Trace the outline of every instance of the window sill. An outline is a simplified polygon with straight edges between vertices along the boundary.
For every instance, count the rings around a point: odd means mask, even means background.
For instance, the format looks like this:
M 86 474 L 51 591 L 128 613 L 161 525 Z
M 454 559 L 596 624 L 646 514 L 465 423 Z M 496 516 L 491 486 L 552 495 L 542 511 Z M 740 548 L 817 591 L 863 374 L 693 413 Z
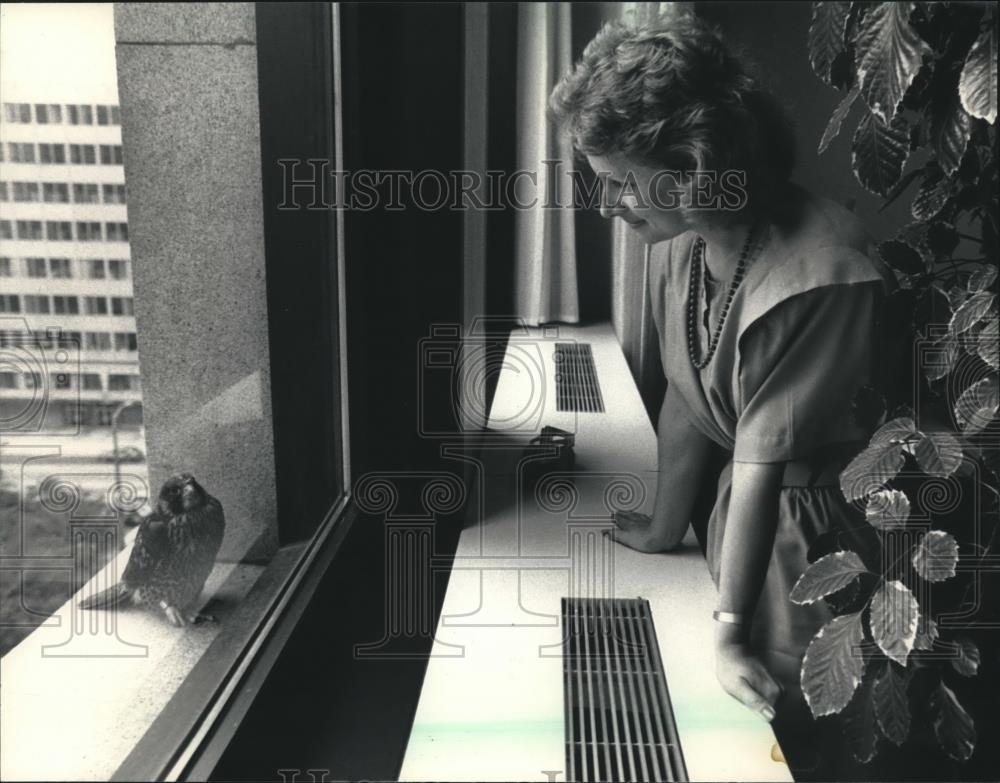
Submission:
M 241 618 L 244 600 L 266 570 L 265 566 L 236 563 L 217 563 L 206 585 L 205 595 L 213 596 L 205 608 L 219 621 L 180 628 L 170 625 L 162 613 L 146 607 L 128 607 L 116 612 L 78 610 L 76 595 L 0 661 L 0 746 L 4 747 L 0 779 L 47 780 L 107 780 L 115 773 L 210 647 Z M 121 574 L 132 548 L 127 546 L 90 584 L 105 586 L 109 574 Z

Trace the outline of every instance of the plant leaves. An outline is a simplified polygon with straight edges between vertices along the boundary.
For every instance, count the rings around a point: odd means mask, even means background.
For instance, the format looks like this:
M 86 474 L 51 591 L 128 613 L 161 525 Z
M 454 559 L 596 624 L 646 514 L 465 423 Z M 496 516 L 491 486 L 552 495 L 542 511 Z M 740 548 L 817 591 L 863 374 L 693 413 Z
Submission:
M 997 118 L 997 51 L 996 28 L 991 24 L 988 29 L 984 30 L 969 51 L 962 69 L 959 85 L 959 93 L 963 107 L 972 116 L 981 119 L 992 125 Z
M 930 354 L 935 360 L 926 362 L 923 367 L 925 375 L 929 381 L 935 381 L 941 379 L 951 372 L 959 355 L 959 346 L 956 337 L 950 333 L 935 343 L 936 353 Z
M 998 344 L 998 337 L 1000 337 L 1000 323 L 996 320 L 992 320 L 987 322 L 979 334 L 976 347 L 976 352 L 984 362 L 988 364 L 994 369 L 1000 369 L 1000 344 Z
M 833 112 L 821 138 L 817 154 L 822 154 L 837 136 L 840 132 L 843 121 L 848 115 L 859 93 L 857 86 L 854 86 L 840 102 Z
M 993 293 L 986 291 L 980 291 L 969 298 L 956 310 L 949 325 L 949 331 L 956 335 L 961 334 L 976 324 L 989 310 L 997 298 Z
M 850 702 L 843 711 L 843 728 L 845 737 L 852 754 L 859 762 L 864 763 L 871 761 L 875 754 L 878 735 L 875 713 L 875 705 L 873 696 L 876 677 L 866 673 Z
M 861 612 L 836 617 L 828 623 L 814 636 L 807 649 L 803 659 L 800 679 L 804 695 L 814 717 L 840 712 L 848 703 L 860 683 L 865 661 L 860 649 L 863 638 Z
M 810 64 L 818 77 L 828 84 L 832 84 L 832 69 L 836 57 L 844 51 L 844 33 L 851 5 L 849 2 L 813 2 L 812 19 L 808 33 L 808 44 Z
M 892 663 L 886 662 L 885 668 L 874 685 L 874 698 L 877 721 L 884 735 L 892 742 L 898 746 L 903 744 L 909 735 L 911 719 L 907 689 L 908 681 L 906 677 L 898 673 Z
M 909 155 L 907 125 L 901 117 L 896 117 L 888 127 L 871 112 L 866 112 L 857 126 L 852 142 L 852 166 L 857 180 L 869 191 L 884 197 L 899 180 L 904 165 Z
M 947 432 L 924 433 L 913 449 L 914 456 L 920 468 L 929 475 L 939 477 L 946 477 L 952 475 L 961 463 L 962 457 L 962 447 L 958 440 L 951 434 Z
M 940 212 L 952 195 L 954 187 L 952 181 L 938 172 L 937 176 L 929 176 L 922 181 L 911 205 L 911 214 L 917 221 L 928 221 Z
M 953 691 L 940 681 L 937 689 L 932 692 L 930 699 L 935 734 L 941 746 L 949 756 L 958 761 L 966 761 L 971 757 L 974 751 L 977 738 L 974 722 L 958 701 Z
M 857 72 L 861 93 L 871 110 L 884 123 L 890 123 L 896 115 L 897 107 L 923 63 L 923 58 L 932 54 L 932 50 L 913 28 L 908 20 L 916 4 L 911 2 L 881 3 L 870 8 L 860 24 L 856 41 Z
M 937 161 L 947 176 L 951 176 L 957 170 L 968 145 L 973 118 L 965 110 L 956 96 L 940 116 L 936 116 L 932 129 L 932 138 Z
M 995 372 L 971 386 L 964 392 L 956 403 L 954 410 L 957 422 L 965 434 L 969 434 L 981 431 L 989 424 L 998 411 L 998 376 Z
M 790 594 L 791 601 L 801 605 L 810 604 L 842 588 L 854 580 L 862 573 L 867 573 L 867 569 L 858 555 L 851 551 L 842 551 L 824 556 L 809 566 L 805 572 L 799 577 Z
M 914 643 L 914 650 L 929 651 L 933 649 L 934 643 L 939 637 L 936 621 L 928 617 L 922 616 L 918 622 L 918 627 Z
M 929 225 L 926 240 L 928 247 L 937 259 L 942 259 L 950 255 L 957 245 L 960 239 L 958 233 L 952 224 L 944 221 L 935 221 Z
M 970 276 L 967 286 L 969 291 L 973 293 L 984 291 L 992 285 L 996 279 L 998 274 L 998 267 L 991 265 L 978 270 Z
M 952 535 L 943 531 L 931 530 L 925 534 L 915 549 L 912 559 L 913 564 L 919 576 L 930 582 L 941 582 L 955 575 L 955 570 L 958 560 L 958 543 Z
M 873 640 L 887 656 L 901 665 L 905 667 L 908 654 L 913 649 L 919 608 L 917 601 L 908 588 L 899 580 L 883 582 L 872 597 L 869 624 Z
M 874 433 L 871 439 L 871 445 L 903 444 L 918 434 L 913 418 L 909 416 L 900 416 L 887 422 Z
M 952 666 L 961 675 L 967 677 L 971 677 L 976 675 L 981 661 L 980 651 L 975 642 L 966 637 L 960 637 L 955 639 L 958 656 L 951 659 Z
M 840 487 L 847 501 L 854 501 L 864 498 L 879 489 L 898 474 L 904 465 L 903 444 L 909 438 L 917 434 L 912 418 L 902 417 L 889 421 L 877 430 L 872 437 L 869 446 L 852 460 L 840 474 Z
M 865 512 L 867 521 L 873 526 L 880 529 L 904 524 L 910 515 L 910 503 L 906 495 L 898 490 L 880 490 L 870 496 Z
M 879 253 L 882 258 L 890 267 L 906 274 L 918 274 L 925 271 L 924 261 L 920 253 L 908 244 L 902 241 L 894 239 L 880 243 L 878 247 Z

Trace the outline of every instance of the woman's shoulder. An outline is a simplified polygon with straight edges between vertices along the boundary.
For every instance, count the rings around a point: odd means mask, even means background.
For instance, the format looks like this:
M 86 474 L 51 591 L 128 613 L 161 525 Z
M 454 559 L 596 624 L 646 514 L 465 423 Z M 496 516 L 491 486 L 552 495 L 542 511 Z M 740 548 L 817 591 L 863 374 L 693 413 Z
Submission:
M 798 186 L 791 186 L 786 197 L 773 214 L 765 244 L 758 258 L 748 271 L 744 284 L 744 304 L 740 312 L 741 330 L 783 301 L 800 294 L 829 286 L 879 282 L 886 290 L 894 285 L 892 274 L 878 255 L 875 242 L 862 223 L 851 211 L 829 199 L 813 194 Z

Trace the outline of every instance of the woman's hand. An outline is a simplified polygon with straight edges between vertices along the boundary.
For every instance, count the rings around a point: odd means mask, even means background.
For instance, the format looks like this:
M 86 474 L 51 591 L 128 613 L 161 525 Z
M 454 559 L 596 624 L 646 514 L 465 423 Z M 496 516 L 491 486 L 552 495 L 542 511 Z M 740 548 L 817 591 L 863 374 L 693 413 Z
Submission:
M 738 639 L 733 639 L 728 629 L 723 629 L 717 637 L 716 646 L 716 672 L 718 680 L 726 692 L 769 722 L 774 719 L 776 703 L 782 692 L 782 688 L 765 667 L 746 642 Z
M 617 528 L 604 531 L 606 535 L 616 542 L 638 551 L 648 553 L 663 551 L 668 548 L 664 543 L 661 535 L 652 529 L 652 518 L 648 515 L 632 511 L 617 511 L 612 518 Z

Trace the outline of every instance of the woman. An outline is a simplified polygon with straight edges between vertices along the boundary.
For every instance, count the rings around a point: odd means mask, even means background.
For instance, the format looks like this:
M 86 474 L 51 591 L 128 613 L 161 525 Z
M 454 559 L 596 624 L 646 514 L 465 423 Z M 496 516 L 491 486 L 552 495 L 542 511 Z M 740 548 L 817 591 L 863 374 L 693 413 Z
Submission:
M 824 605 L 796 606 L 787 596 L 808 563 L 807 554 L 825 532 L 848 537 L 860 521 L 837 487 L 838 473 L 868 434 L 854 423 L 850 407 L 858 388 L 876 382 L 876 311 L 892 279 L 873 255 L 868 236 L 850 212 L 791 183 L 794 136 L 776 101 L 760 90 L 712 30 L 693 18 L 655 21 L 638 27 L 612 22 L 599 33 L 553 92 L 549 108 L 604 184 L 603 216 L 621 218 L 651 246 L 651 298 L 667 385 L 658 428 L 660 476 L 653 516 L 620 515 L 614 539 L 644 552 L 669 551 L 683 538 L 711 452 L 719 445 L 731 453 L 708 525 L 706 555 L 718 588 L 716 670 L 724 690 L 772 723 L 797 777 L 831 773 L 815 755 L 821 745 L 799 685 L 800 661 L 809 642 L 830 615 Z

